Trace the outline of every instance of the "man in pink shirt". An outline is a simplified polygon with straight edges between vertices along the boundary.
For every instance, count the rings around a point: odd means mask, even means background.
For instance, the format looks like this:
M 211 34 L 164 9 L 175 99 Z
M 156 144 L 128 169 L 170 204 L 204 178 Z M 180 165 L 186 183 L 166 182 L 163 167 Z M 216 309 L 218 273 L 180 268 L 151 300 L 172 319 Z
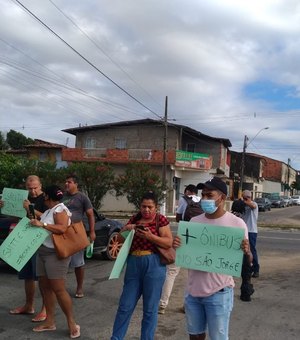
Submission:
M 233 293 L 234 281 L 232 276 L 222 274 L 206 272 L 198 270 L 189 270 L 185 298 L 185 306 L 187 326 L 187 330 L 189 334 L 190 340 L 205 340 L 207 328 L 211 340 L 228 340 L 230 314 L 233 306 Z M 236 227 L 244 229 L 245 237 L 241 244 L 241 248 L 251 263 L 252 257 L 249 245 L 247 227 L 243 220 L 229 212 L 225 211 L 224 207 L 227 194 L 227 186 L 219 177 L 214 177 L 205 183 L 198 183 L 197 188 L 202 190 L 201 206 L 204 213 L 191 219 L 191 222 L 198 222 L 212 225 Z M 176 235 L 173 245 L 176 249 L 181 243 L 180 237 Z

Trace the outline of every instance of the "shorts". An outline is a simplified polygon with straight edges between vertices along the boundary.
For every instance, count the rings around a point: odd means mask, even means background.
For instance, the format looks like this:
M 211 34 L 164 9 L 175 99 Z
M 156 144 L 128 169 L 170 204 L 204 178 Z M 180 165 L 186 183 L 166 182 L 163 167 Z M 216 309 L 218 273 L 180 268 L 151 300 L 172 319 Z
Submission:
M 36 260 L 37 254 L 35 253 L 20 271 L 18 274 L 18 278 L 22 280 L 33 280 L 37 281 L 38 279 L 37 275 L 36 274 Z
M 67 275 L 70 261 L 70 257 L 63 259 L 58 259 L 55 249 L 46 247 L 42 245 L 39 249 L 37 255 L 37 277 L 45 276 L 49 279 L 65 279 Z
M 84 256 L 85 249 L 84 249 L 80 251 L 71 256 L 70 268 L 76 268 L 81 267 L 85 265 Z
M 190 335 L 198 335 L 206 332 L 208 327 L 209 336 L 211 340 L 228 340 L 229 322 L 230 316 L 233 306 L 233 288 L 229 287 L 225 287 L 224 289 L 210 296 L 204 297 L 194 297 L 188 294 L 185 299 L 185 311 L 187 326 L 187 330 Z

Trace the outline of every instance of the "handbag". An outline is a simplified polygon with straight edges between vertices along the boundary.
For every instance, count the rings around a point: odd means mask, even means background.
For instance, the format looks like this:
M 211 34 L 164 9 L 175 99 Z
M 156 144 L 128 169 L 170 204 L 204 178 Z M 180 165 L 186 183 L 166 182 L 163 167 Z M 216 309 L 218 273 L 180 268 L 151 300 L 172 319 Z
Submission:
M 56 251 L 57 257 L 63 259 L 68 257 L 84 249 L 90 245 L 83 222 L 72 223 L 63 234 L 52 234 L 53 243 Z
M 160 257 L 160 262 L 163 264 L 167 265 L 175 263 L 176 256 L 176 252 L 174 248 L 172 247 L 166 249 L 157 245 L 155 245 L 157 250 Z M 158 233 L 159 227 L 159 214 L 157 214 L 156 217 L 156 227 Z

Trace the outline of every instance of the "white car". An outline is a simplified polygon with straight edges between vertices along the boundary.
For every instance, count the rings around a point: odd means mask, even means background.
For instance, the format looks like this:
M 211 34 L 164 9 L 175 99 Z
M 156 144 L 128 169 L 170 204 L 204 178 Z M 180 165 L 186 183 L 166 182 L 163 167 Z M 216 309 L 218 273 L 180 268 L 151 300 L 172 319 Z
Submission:
M 293 204 L 294 205 L 300 205 L 300 195 L 294 195 L 290 198 L 292 198 Z

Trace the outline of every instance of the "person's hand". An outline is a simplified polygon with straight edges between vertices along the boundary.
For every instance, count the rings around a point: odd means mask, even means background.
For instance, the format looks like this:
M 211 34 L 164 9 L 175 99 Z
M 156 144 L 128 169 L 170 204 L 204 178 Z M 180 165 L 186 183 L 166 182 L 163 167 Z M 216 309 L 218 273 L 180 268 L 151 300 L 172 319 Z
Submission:
M 241 248 L 243 251 L 245 255 L 249 255 L 250 251 L 250 249 L 249 240 L 247 239 L 243 239 L 243 240 L 241 244 Z
M 89 236 L 91 242 L 92 242 L 96 239 L 96 235 L 95 231 L 90 231 Z
M 139 228 L 135 228 L 136 232 L 136 235 L 142 238 L 149 240 L 151 240 L 152 235 L 153 235 L 150 229 L 146 227 L 143 229 Z
M 28 212 L 29 208 L 30 201 L 26 199 L 23 201 L 23 206 Z
M 137 224 L 128 224 L 124 226 L 121 230 L 121 232 L 126 231 L 130 231 L 134 229 L 135 229 L 136 225 Z
M 180 247 L 181 245 L 181 240 L 179 236 L 175 236 L 173 240 L 173 245 L 171 246 L 175 249 Z
M 4 205 L 4 201 L 2 200 L 0 200 L 0 207 L 1 209 Z
M 30 222 L 32 226 L 39 227 L 43 227 L 43 223 L 40 221 L 36 219 L 31 219 Z

